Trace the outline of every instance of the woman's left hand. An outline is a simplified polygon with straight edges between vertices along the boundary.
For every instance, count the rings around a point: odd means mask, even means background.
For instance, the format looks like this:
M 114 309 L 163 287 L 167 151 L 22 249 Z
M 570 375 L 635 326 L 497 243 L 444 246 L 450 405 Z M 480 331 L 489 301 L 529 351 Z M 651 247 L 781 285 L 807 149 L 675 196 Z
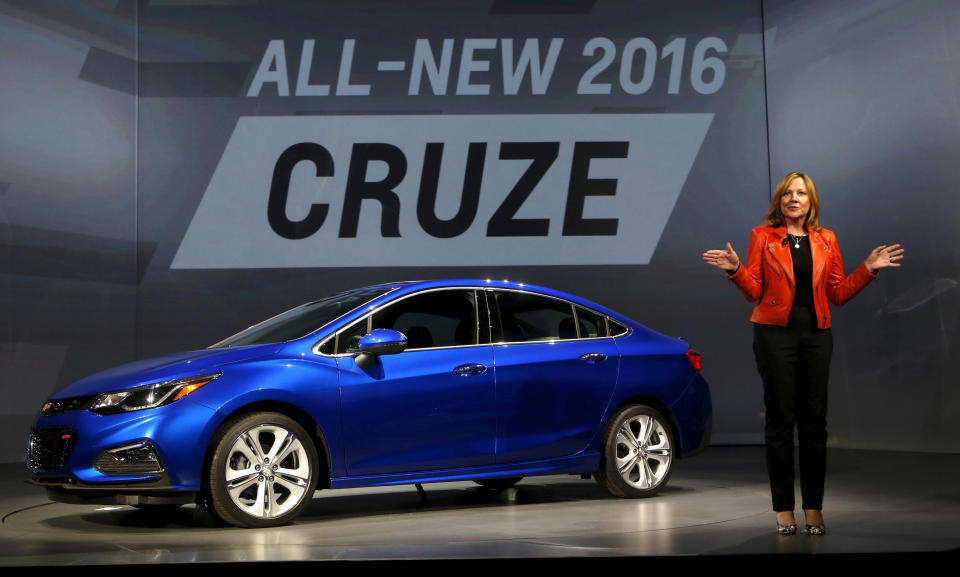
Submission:
M 868 256 L 864 263 L 869 271 L 873 273 L 881 269 L 889 267 L 897 267 L 901 266 L 897 261 L 903 258 L 904 249 L 900 248 L 901 244 L 889 245 L 881 245 L 875 248 Z

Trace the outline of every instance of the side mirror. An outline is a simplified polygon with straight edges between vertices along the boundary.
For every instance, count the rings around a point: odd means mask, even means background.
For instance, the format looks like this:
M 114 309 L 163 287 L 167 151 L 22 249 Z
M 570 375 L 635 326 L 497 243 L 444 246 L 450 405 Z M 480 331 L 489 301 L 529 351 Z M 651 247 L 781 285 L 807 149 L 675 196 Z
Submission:
M 367 369 L 373 366 L 377 356 L 388 354 L 396 354 L 402 352 L 407 346 L 407 337 L 398 331 L 387 329 L 375 329 L 361 338 L 357 346 L 359 353 L 355 360 L 358 367 L 362 369 Z

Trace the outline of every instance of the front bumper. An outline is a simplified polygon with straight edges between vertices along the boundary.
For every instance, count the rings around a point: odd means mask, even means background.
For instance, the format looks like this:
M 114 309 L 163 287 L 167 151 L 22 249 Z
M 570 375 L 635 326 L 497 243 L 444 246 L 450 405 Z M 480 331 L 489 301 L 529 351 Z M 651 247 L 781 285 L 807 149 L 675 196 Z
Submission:
M 42 458 L 37 458 L 39 453 L 28 448 L 28 468 L 33 475 L 33 483 L 55 491 L 76 492 L 103 491 L 114 493 L 147 492 L 154 494 L 168 492 L 195 492 L 201 490 L 203 462 L 210 436 L 216 425 L 215 410 L 183 398 L 174 405 L 116 415 L 99 415 L 83 410 L 37 418 L 31 438 L 31 445 L 37 436 L 42 435 L 49 439 L 51 431 L 55 431 L 54 437 L 62 432 L 70 432 L 71 448 L 44 452 Z M 98 458 L 108 451 L 138 443 L 147 443 L 156 451 L 163 470 L 153 473 L 106 473 L 94 467 Z
M 28 483 L 45 488 L 49 499 L 56 502 L 75 504 L 130 505 L 157 505 L 194 503 L 198 493 L 175 490 L 165 473 L 160 473 L 151 481 L 132 483 L 90 484 L 82 482 L 73 477 L 33 478 Z

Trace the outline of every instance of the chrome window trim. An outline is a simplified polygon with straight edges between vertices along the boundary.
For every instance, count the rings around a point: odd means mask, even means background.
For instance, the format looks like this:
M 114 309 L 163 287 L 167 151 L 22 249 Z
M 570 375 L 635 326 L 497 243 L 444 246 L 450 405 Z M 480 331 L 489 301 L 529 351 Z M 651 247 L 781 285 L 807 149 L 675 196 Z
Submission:
M 492 342 L 493 345 L 514 344 L 545 343 L 565 342 L 575 340 L 581 340 L 579 336 L 579 327 L 577 327 L 575 309 L 577 305 L 571 301 L 558 297 L 541 293 L 521 289 L 490 287 L 489 291 L 493 292 L 497 291 L 522 293 L 537 296 L 544 297 L 559 301 L 568 305 L 571 307 L 571 313 L 575 323 L 575 328 L 578 336 L 573 339 L 550 339 L 531 341 L 508 341 Z M 499 314 L 499 304 L 497 301 L 496 306 Z M 491 342 L 493 337 L 491 333 Z
M 614 337 L 585 337 L 587 338 L 569 339 L 556 339 L 532 341 L 513 341 L 492 343 L 493 346 L 504 346 L 508 345 L 512 346 L 517 345 L 544 344 L 579 342 L 596 341 L 608 339 L 612 339 Z
M 403 353 L 411 352 L 410 353 L 448 349 L 456 349 L 476 347 L 489 347 L 493 345 L 490 343 L 484 343 L 486 344 L 463 345 L 455 345 L 435 347 L 429 347 L 413 349 L 405 349 Z M 341 353 L 332 355 L 328 355 L 320 353 L 315 353 L 326 358 L 345 358 L 349 357 L 351 358 L 357 356 L 357 353 Z
M 582 339 L 599 338 L 599 337 L 581 337 L 580 322 L 579 315 L 577 309 L 580 308 L 585 308 L 574 304 L 573 308 L 575 325 L 576 330 L 578 339 Z M 607 324 L 604 316 L 604 326 L 606 327 Z
M 628 336 L 633 332 L 632 328 L 624 323 L 612 318 L 608 315 L 601 313 L 583 305 L 569 301 L 563 298 L 547 294 L 527 290 L 511 288 L 489 287 L 484 287 L 489 291 L 508 291 L 525 293 L 554 299 L 572 305 L 575 314 L 577 306 L 604 318 L 607 325 L 608 336 L 602 337 L 591 337 L 571 339 L 556 339 L 533 341 L 511 341 L 493 342 L 490 344 L 497 345 L 536 344 L 565 342 L 576 341 L 587 341 L 622 338 Z M 625 327 L 627 331 L 616 336 L 610 335 L 609 324 L 611 320 Z M 577 323 L 577 332 L 579 336 L 579 323 Z
M 515 292 L 550 298 L 571 305 L 576 320 L 576 307 L 582 308 L 605 319 L 608 335 L 603 337 L 579 337 L 575 339 L 556 339 L 536 341 L 507 341 L 493 342 L 490 334 L 491 342 L 471 345 L 460 345 L 411 349 L 411 351 L 417 351 L 504 345 L 537 344 L 577 341 L 588 341 L 623 338 L 632 334 L 633 330 L 628 325 L 590 308 L 563 298 L 538 292 L 523 289 L 479 286 L 458 286 L 428 288 L 405 295 L 399 299 L 385 303 L 370 311 L 363 317 L 355 322 L 367 320 L 369 333 L 372 316 L 386 307 L 416 295 L 443 290 L 472 290 L 475 294 L 475 306 L 478 306 L 479 292 L 489 293 L 495 291 Z M 314 345 L 311 350 L 316 355 L 327 358 L 334 358 L 353 357 L 357 353 L 323 354 L 319 349 L 330 340 L 338 338 L 341 333 L 352 327 L 355 323 L 351 324 L 337 331 Z M 628 329 L 623 333 L 614 336 L 610 334 L 610 320 Z M 491 312 L 488 300 L 487 306 L 489 315 Z M 479 311 L 477 311 L 477 318 L 479 324 Z M 387 294 L 397 289 L 392 289 Z M 577 331 L 579 336 L 579 325 Z M 334 345 L 336 351 L 336 341 Z
M 479 301 L 479 295 L 477 289 L 475 289 L 471 292 L 473 292 L 474 300 L 475 326 L 475 336 L 478 346 L 480 343 L 480 324 Z
M 338 350 L 340 336 L 347 330 L 363 322 L 366 324 L 364 335 L 370 333 L 372 330 L 372 319 L 373 313 L 369 313 L 369 314 L 361 318 L 335 333 L 334 338 L 334 350 Z
M 363 320 L 367 321 L 367 332 L 371 331 L 372 316 L 387 307 L 412 297 L 432 292 L 450 290 L 473 291 L 475 303 L 475 315 L 478 320 L 476 336 L 479 341 L 479 314 L 477 310 L 477 291 L 486 287 L 468 286 L 449 286 L 447 287 L 435 287 L 413 292 L 381 305 L 365 314 L 366 315 L 315 344 L 311 349 L 314 354 L 327 358 L 353 357 L 358 353 L 344 353 L 329 355 L 319 351 L 320 347 L 332 338 L 338 338 L 340 334 Z M 458 345 L 409 349 L 411 351 L 419 351 L 452 348 L 462 348 L 478 346 L 489 346 L 491 343 L 479 343 L 470 345 Z M 334 342 L 335 351 L 338 343 Z
M 485 332 L 489 343 L 492 344 L 493 331 L 492 314 L 490 302 L 490 298 L 488 298 L 488 291 L 483 288 L 478 287 L 476 290 L 478 306 L 479 306 L 479 299 L 482 297 L 484 301 L 485 321 L 486 325 Z M 480 333 L 478 331 L 478 338 Z
M 535 292 L 515 289 L 490 288 L 492 292 L 500 291 L 521 293 L 541 297 L 549 298 L 564 303 L 570 307 L 570 315 L 573 319 L 574 330 L 577 332 L 577 336 L 571 339 L 563 339 L 559 338 L 553 339 L 544 339 L 536 341 L 502 341 L 495 343 L 490 343 L 496 345 L 518 344 L 535 343 L 558 343 L 572 341 L 587 340 L 580 338 L 580 327 L 577 321 L 577 304 L 562 298 Z M 500 309 L 500 303 L 497 301 L 497 312 L 499 315 Z M 493 335 L 490 335 L 490 340 L 493 341 Z M 501 325 L 501 336 L 503 333 Z M 504 319 L 499 319 L 502 323 Z
M 556 296 L 523 289 L 479 286 L 458 286 L 428 288 L 405 295 L 396 300 L 381 305 L 356 321 L 367 320 L 369 333 L 372 316 L 386 307 L 416 295 L 443 290 L 471 290 L 475 292 L 475 304 L 478 291 L 490 292 L 497 291 L 522 293 L 549 298 L 571 305 L 576 320 L 575 312 L 577 306 L 604 318 L 607 324 L 608 337 L 591 337 L 571 339 L 557 339 L 534 341 L 512 341 L 492 342 L 492 333 L 490 336 L 491 342 L 471 345 L 459 345 L 410 349 L 410 352 L 488 346 L 561 343 L 576 341 L 593 341 L 623 338 L 632 334 L 633 330 L 630 326 L 609 316 L 577 303 Z M 352 327 L 356 323 L 352 323 L 315 344 L 311 349 L 314 354 L 327 358 L 337 358 L 354 357 L 358 353 L 343 353 L 330 355 L 319 352 L 320 347 L 331 339 L 335 339 L 343 332 Z M 628 330 L 618 335 L 610 335 L 610 320 L 623 326 Z M 487 301 L 488 315 L 492 312 Z M 579 336 L 579 325 L 576 330 Z M 479 324 L 479 313 L 477 315 Z
M 611 321 L 625 327 L 626 331 L 623 332 L 616 335 L 610 335 L 611 338 L 620 338 L 625 337 L 631 335 L 633 331 L 632 327 L 631 327 L 626 324 L 611 318 L 605 314 L 607 322 L 607 330 L 608 334 L 611 333 L 610 326 Z
M 577 340 L 581 340 L 581 335 L 579 317 L 577 313 L 577 305 L 570 303 L 572 304 L 571 308 L 572 310 L 575 328 L 576 335 Z

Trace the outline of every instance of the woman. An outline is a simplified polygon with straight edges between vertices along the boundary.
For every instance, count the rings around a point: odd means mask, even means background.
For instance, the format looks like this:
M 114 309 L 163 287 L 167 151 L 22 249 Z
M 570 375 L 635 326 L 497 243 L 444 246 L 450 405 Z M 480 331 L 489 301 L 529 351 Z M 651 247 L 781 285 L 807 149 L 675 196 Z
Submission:
M 900 245 L 878 245 L 849 277 L 845 277 L 841 256 L 834 233 L 819 226 L 819 201 L 813 181 L 803 172 L 791 172 L 784 177 L 775 189 L 764 225 L 753 229 L 750 237 L 747 263 L 743 265 L 729 242 L 724 250 L 709 250 L 703 254 L 704 261 L 725 271 L 748 301 L 757 302 L 750 319 L 754 324 L 754 351 L 758 369 L 764 386 L 766 454 L 778 534 L 795 535 L 794 497 L 793 431 L 796 424 L 799 436 L 802 504 L 805 515 L 806 533 L 823 536 L 825 527 L 821 510 L 825 475 L 827 386 L 832 349 L 828 300 L 839 306 L 851 299 L 877 276 L 880 269 L 899 266 L 904 252 Z

